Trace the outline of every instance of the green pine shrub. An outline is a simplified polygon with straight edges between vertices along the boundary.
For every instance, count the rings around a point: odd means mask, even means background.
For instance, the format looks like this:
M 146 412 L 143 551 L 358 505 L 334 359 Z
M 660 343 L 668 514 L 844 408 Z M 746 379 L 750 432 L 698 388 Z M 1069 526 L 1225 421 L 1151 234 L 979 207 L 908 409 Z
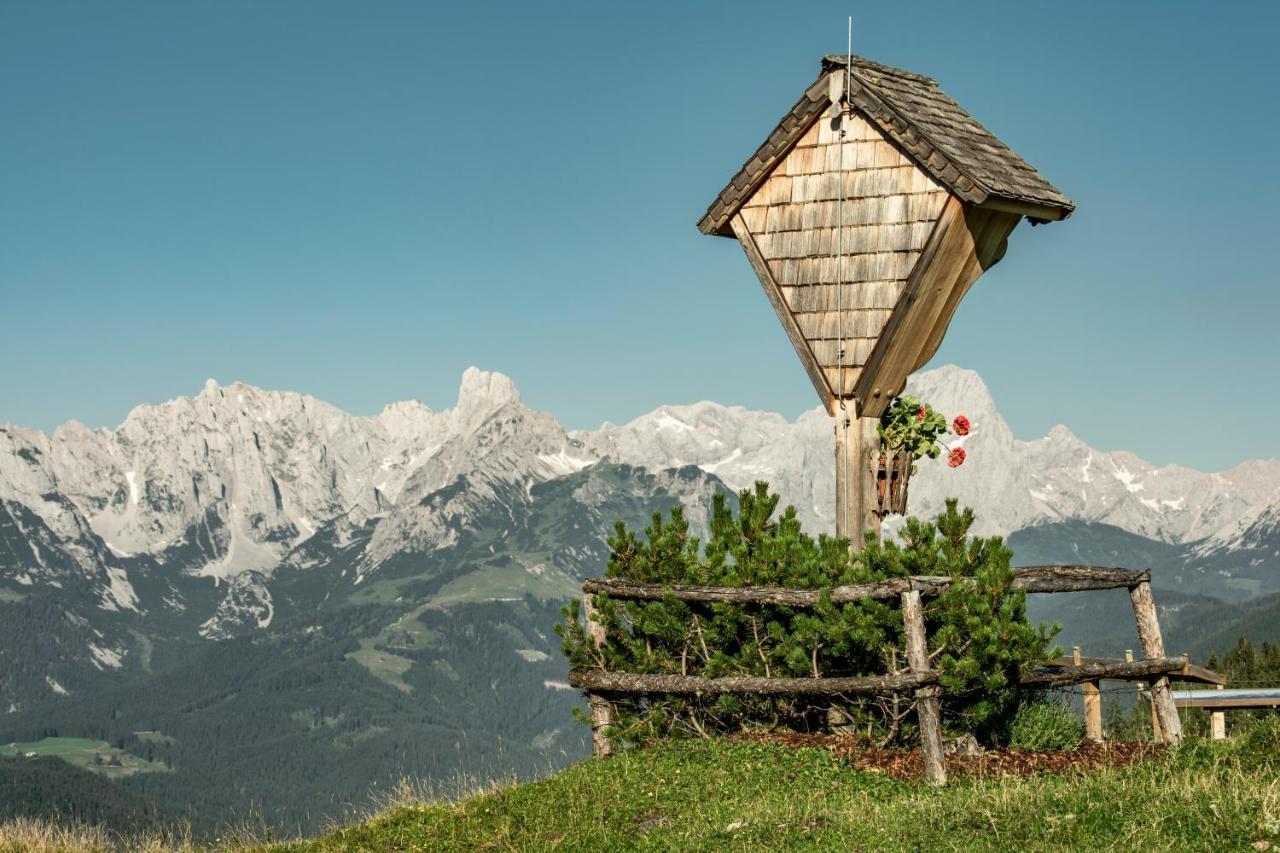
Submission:
M 1072 709 L 1060 701 L 1038 697 L 1034 697 L 1023 703 L 1009 721 L 1007 732 L 1007 744 L 1012 748 L 1029 752 L 1039 752 L 1070 749 L 1078 745 L 1083 737 L 1083 725 Z
M 1053 628 L 1029 626 L 1025 617 L 1025 593 L 1010 590 L 1012 553 L 999 538 L 969 538 L 975 515 L 952 500 L 932 523 L 908 518 L 899 541 L 878 542 L 870 535 L 864 550 L 851 554 L 846 539 L 804 534 L 793 507 L 777 515 L 779 498 L 761 482 L 740 494 L 739 513 L 732 513 L 722 495 L 714 498 L 706 543 L 693 536 L 679 507 L 666 518 L 657 513 L 642 537 L 618 523 L 605 577 L 672 585 L 775 586 L 821 589 L 926 573 L 966 579 L 941 596 L 927 600 L 925 610 L 930 649 L 944 689 L 944 726 L 958 732 L 972 732 L 984 739 L 1004 727 L 1024 697 L 1017 683 L 1021 666 L 1048 657 Z M 865 601 L 835 605 L 826 596 L 816 608 L 718 604 L 694 606 L 671 597 L 651 602 L 614 601 L 602 594 L 595 599 L 608 641 L 599 651 L 588 640 L 578 599 L 571 602 L 558 629 L 570 666 L 642 673 L 771 677 L 866 676 L 906 670 L 905 638 L 898 601 Z M 822 729 L 834 705 L 826 698 L 723 696 L 626 696 L 618 699 L 619 723 L 614 738 L 636 743 L 664 736 L 700 736 L 753 728 Z M 916 725 L 910 692 L 894 697 L 853 698 L 836 702 L 834 717 L 884 743 L 911 739 Z

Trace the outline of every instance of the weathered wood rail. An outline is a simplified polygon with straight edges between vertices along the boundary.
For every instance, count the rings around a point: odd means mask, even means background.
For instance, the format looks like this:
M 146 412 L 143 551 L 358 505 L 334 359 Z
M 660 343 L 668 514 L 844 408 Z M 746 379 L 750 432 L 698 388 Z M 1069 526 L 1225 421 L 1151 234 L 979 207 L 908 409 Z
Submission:
M 602 625 L 595 621 L 595 595 L 621 600 L 654 601 L 670 598 L 694 604 L 744 604 L 812 608 L 827 600 L 835 604 L 898 598 L 901 603 L 910 669 L 904 673 L 877 676 L 790 678 L 746 676 L 709 677 L 668 674 L 619 673 L 598 669 L 573 670 L 568 683 L 588 692 L 593 732 L 593 753 L 598 756 L 612 755 L 613 747 L 607 731 L 617 720 L 610 694 L 709 694 L 722 693 L 829 696 L 914 692 L 927 780 L 942 785 L 946 779 L 940 721 L 941 688 L 929 658 L 922 599 L 943 594 L 955 581 L 947 576 L 911 576 L 864 584 L 843 585 L 826 590 L 787 588 L 665 585 L 612 579 L 587 580 L 583 586 L 588 635 L 598 647 L 608 642 Z M 1085 683 L 1087 707 L 1091 697 L 1100 710 L 1097 683 L 1104 678 L 1150 682 L 1154 723 L 1166 744 L 1181 740 L 1181 727 L 1169 688 L 1169 675 L 1192 681 L 1217 674 L 1191 665 L 1185 656 L 1166 658 L 1150 586 L 1150 572 L 1098 566 L 1047 565 L 1017 568 L 1010 588 L 1031 593 L 1073 592 L 1122 588 L 1128 589 L 1144 656 L 1141 660 L 1080 659 L 1056 659 L 1023 673 L 1020 683 L 1029 687 L 1049 688 Z
M 622 693 L 671 694 L 736 694 L 837 696 L 847 694 L 867 694 L 890 693 L 936 683 L 938 674 L 932 672 L 862 677 L 783 678 L 779 677 L 733 676 L 712 678 L 669 674 L 620 673 L 595 669 L 570 671 L 569 685 L 583 690 Z
M 802 695 L 835 696 L 845 694 L 887 693 L 933 684 L 939 680 L 934 672 L 876 676 L 791 678 L 747 676 L 706 677 L 665 674 L 618 673 L 597 669 L 582 669 L 569 672 L 569 684 L 573 687 L 590 691 L 630 693 Z M 1066 686 L 1101 680 L 1148 680 L 1151 676 L 1166 675 L 1181 677 L 1190 664 L 1185 656 L 1149 660 L 1119 661 L 1071 666 L 1044 666 L 1022 674 L 1020 684 L 1030 687 L 1045 688 Z
M 1022 674 L 1020 681 L 1023 686 L 1046 688 L 1067 686 L 1102 680 L 1146 680 L 1150 677 L 1181 673 L 1190 665 L 1186 656 L 1136 660 L 1131 662 L 1119 661 L 1099 662 L 1039 668 Z
M 822 601 L 823 591 L 780 587 L 678 586 L 611 579 L 593 579 L 585 582 L 581 588 L 587 594 L 605 594 L 613 598 L 628 600 L 660 600 L 668 596 L 687 602 L 773 605 L 799 607 L 814 607 Z M 1150 572 L 1090 566 L 1036 566 L 1016 569 L 1012 589 L 1033 593 L 1089 591 L 1118 588 L 1131 588 L 1150 579 Z M 840 604 L 860 601 L 864 599 L 883 600 L 897 598 L 903 593 L 913 590 L 932 597 L 951 587 L 953 579 L 947 576 L 909 576 L 870 583 L 835 586 L 826 593 L 832 603 Z

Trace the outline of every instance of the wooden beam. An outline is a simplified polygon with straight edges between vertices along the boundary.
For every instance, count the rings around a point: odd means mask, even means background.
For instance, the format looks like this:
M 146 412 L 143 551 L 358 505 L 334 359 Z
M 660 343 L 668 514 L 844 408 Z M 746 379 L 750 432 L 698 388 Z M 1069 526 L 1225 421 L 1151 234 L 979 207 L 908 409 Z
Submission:
M 1139 583 L 1150 581 L 1150 571 L 1134 571 L 1118 568 L 1084 565 L 1078 566 L 1056 565 L 1016 567 L 1013 589 L 1020 589 L 1030 593 L 1083 591 L 1116 588 L 1131 588 Z
M 1225 710 L 1216 710 L 1211 713 L 1211 726 L 1212 738 L 1215 740 L 1226 740 L 1226 725 Z M 1223 690 L 1223 685 L 1219 684 L 1216 689 L 1219 691 Z
M 1156 610 L 1149 582 L 1143 581 L 1129 590 L 1136 623 L 1138 635 L 1143 648 L 1144 657 L 1151 659 L 1164 658 L 1164 648 Z M 1181 723 L 1171 695 L 1169 677 L 1162 675 L 1152 682 L 1152 708 L 1161 731 L 1161 738 L 1166 744 L 1173 745 L 1180 743 L 1182 738 Z
M 822 591 L 790 588 L 747 587 L 681 586 L 641 583 L 622 580 L 588 580 L 583 585 L 584 592 L 605 593 L 614 598 L 636 600 L 660 600 L 669 595 L 686 602 L 779 605 L 794 607 L 814 607 L 821 601 Z M 830 594 L 833 603 L 846 603 L 868 598 L 879 600 L 897 598 L 901 592 L 912 588 L 913 578 L 896 578 L 873 583 L 841 586 L 832 588 Z M 950 583 L 950 578 L 939 576 L 936 581 Z
M 590 579 L 581 586 L 585 594 L 605 593 L 614 598 L 630 600 L 661 600 L 669 595 L 686 602 L 778 605 L 796 607 L 813 607 L 820 603 L 824 590 L 777 587 L 734 587 L 655 584 L 616 579 Z M 1068 592 L 1130 587 L 1149 578 L 1149 573 L 1094 566 L 1035 566 L 1016 569 L 1011 589 L 1032 592 Z M 904 591 L 915 590 L 925 595 L 937 595 L 951 586 L 953 579 L 948 576 L 911 576 L 868 583 L 837 586 L 827 591 L 833 604 L 855 602 L 863 599 L 884 600 L 896 598 Z
M 1212 684 L 1218 686 L 1220 690 L 1226 683 L 1226 676 L 1204 667 L 1193 665 L 1189 663 L 1182 672 L 1176 674 L 1175 680 Z
M 1183 669 L 1169 674 L 1173 680 L 1218 685 L 1226 684 L 1226 678 L 1221 674 L 1205 668 L 1188 663 Z M 1072 657 L 1061 657 L 1043 661 L 1040 665 L 1046 667 L 1064 667 L 1082 664 L 1098 664 L 1105 665 L 1122 662 L 1118 659 L 1087 657 L 1081 657 L 1078 661 Z M 1132 662 L 1131 656 L 1127 661 Z
M 773 307 L 791 342 L 824 407 L 834 416 L 834 395 L 821 368 L 784 299 L 772 273 L 741 213 L 736 213 L 731 220 L 731 226 L 761 284 L 766 296 Z
M 939 687 L 928 683 L 915 690 L 916 706 L 924 764 L 924 774 L 927 781 L 935 785 L 946 784 L 946 775 L 940 719 Z M 936 676 L 931 669 L 921 597 L 918 591 L 912 590 L 901 594 L 901 603 L 905 629 L 907 654 L 912 673 L 918 678 Z
M 843 694 L 879 694 L 913 689 L 922 684 L 933 683 L 938 678 L 934 672 L 923 675 L 914 673 L 863 677 L 778 678 L 748 676 L 708 677 L 658 674 L 619 673 L 601 670 L 572 670 L 569 674 L 569 685 L 583 690 L 639 694 L 725 694 L 837 696 Z
M 601 758 L 613 755 L 614 747 L 608 731 L 617 723 L 616 707 L 607 697 L 597 692 L 590 692 L 588 696 L 588 707 L 591 723 L 593 756 Z M 589 594 L 584 596 L 583 605 L 587 633 L 592 645 L 598 649 L 607 643 L 607 635 L 604 625 L 597 621 L 598 612 L 594 605 L 594 597 Z
M 1096 680 L 1083 683 L 1083 701 L 1086 739 L 1099 743 L 1103 741 L 1103 736 L 1100 683 Z
M 1151 676 L 1180 671 L 1187 663 L 1186 657 L 1146 659 L 1129 662 L 1119 661 L 1039 668 L 1022 673 L 1019 683 L 1024 686 L 1041 688 L 1056 687 L 1102 680 L 1122 680 L 1147 681 Z
M 959 276 L 916 359 L 912 371 L 918 370 L 934 356 L 962 299 L 980 276 L 1003 256 L 1003 249 L 1007 244 L 1007 238 L 1021 219 L 1017 215 L 1002 213 L 991 216 L 981 226 L 975 242 L 975 257 L 971 259 Z
M 880 519 L 876 512 L 877 508 L 876 492 L 879 445 L 875 419 L 856 417 L 856 404 L 850 401 L 843 410 L 837 408 L 835 428 L 836 498 L 836 535 L 848 538 L 851 551 L 863 548 L 866 533 L 873 533 L 878 539 L 880 531 Z

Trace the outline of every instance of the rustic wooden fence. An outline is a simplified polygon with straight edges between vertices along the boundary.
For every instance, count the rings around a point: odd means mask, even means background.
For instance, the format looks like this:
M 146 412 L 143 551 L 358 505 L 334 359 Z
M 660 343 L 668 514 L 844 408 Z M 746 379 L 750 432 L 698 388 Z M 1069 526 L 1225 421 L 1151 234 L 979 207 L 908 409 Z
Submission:
M 832 603 L 899 599 L 904 622 L 909 671 L 897 674 L 853 677 L 780 678 L 749 676 L 716 677 L 612 672 L 601 668 L 572 670 L 569 675 L 570 685 L 587 691 L 593 738 L 593 754 L 600 758 L 613 753 L 609 730 L 616 722 L 613 694 L 734 694 L 826 696 L 893 693 L 909 690 L 914 692 L 927 780 L 938 785 L 946 781 L 940 718 L 941 687 L 930 663 L 922 599 L 940 594 L 952 585 L 953 578 L 942 576 L 913 576 L 832 588 L 827 592 Z M 1154 720 L 1166 745 L 1181 741 L 1181 726 L 1169 687 L 1169 676 L 1191 674 L 1192 668 L 1186 656 L 1166 657 L 1148 572 L 1105 567 L 1056 565 L 1016 568 L 1012 589 L 1035 593 L 1070 592 L 1124 588 L 1128 589 L 1144 657 L 1139 660 L 1054 660 L 1023 673 L 1021 682 L 1024 686 L 1050 688 L 1113 679 L 1150 682 Z M 675 586 L 606 579 L 584 582 L 584 607 L 588 635 L 597 646 L 606 644 L 605 627 L 596 621 L 595 594 L 622 600 L 659 600 L 669 596 L 688 603 L 777 605 L 804 608 L 818 605 L 822 591 L 791 588 Z

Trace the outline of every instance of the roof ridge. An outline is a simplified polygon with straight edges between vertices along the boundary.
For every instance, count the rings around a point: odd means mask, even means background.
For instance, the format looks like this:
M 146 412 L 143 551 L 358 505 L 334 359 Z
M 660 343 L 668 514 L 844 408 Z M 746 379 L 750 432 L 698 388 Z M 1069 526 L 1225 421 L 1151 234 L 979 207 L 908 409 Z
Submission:
M 914 81 L 925 83 L 936 88 L 939 84 L 936 79 L 914 72 L 892 66 L 855 54 L 852 58 L 855 69 L 861 68 L 895 76 Z M 825 55 L 821 62 L 823 73 L 831 70 L 835 67 L 845 67 L 847 63 L 847 57 L 843 55 Z

